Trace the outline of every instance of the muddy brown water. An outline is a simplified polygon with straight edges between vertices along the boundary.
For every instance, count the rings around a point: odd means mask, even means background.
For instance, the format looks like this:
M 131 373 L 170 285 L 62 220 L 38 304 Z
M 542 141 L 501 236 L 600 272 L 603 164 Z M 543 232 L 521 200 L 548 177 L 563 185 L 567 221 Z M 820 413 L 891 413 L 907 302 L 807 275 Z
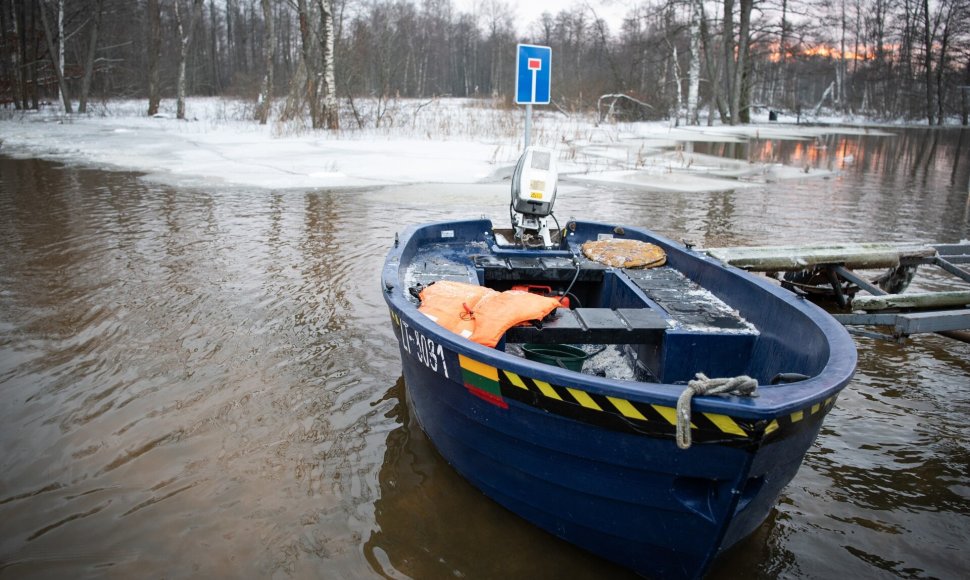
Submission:
M 539 531 L 484 497 L 449 469 L 408 415 L 399 356 L 379 287 L 379 269 L 396 232 L 409 223 L 481 215 L 507 222 L 507 183 L 391 187 L 373 191 L 270 191 L 181 189 L 151 183 L 137 175 L 73 168 L 36 160 L 1 157 L 0 162 L 0 577 L 535 578 L 624 578 L 630 574 Z M 825 422 L 821 435 L 764 525 L 715 564 L 711 578 L 967 577 L 970 570 L 970 345 L 927 334 L 902 345 L 859 338 L 859 371 Z M 838 240 L 953 242 L 970 238 L 970 132 L 897 130 L 894 137 L 831 135 L 816 143 L 755 141 L 710 152 L 757 161 L 765 157 L 834 171 L 828 178 L 813 177 L 724 192 L 684 194 L 562 184 L 556 214 L 641 225 L 706 247 Z M 916 289 L 945 288 L 948 277 L 930 272 L 918 279 Z

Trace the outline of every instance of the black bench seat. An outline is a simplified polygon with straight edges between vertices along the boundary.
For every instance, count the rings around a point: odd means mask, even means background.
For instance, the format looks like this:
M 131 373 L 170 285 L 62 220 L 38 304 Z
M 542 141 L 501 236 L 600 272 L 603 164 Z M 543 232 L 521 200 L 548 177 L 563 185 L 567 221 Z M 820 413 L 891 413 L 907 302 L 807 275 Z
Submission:
M 573 309 L 559 308 L 553 318 L 542 323 L 541 328 L 533 325 L 511 327 L 506 333 L 506 341 L 518 343 L 626 344 L 658 343 L 662 340 L 663 334 L 668 327 L 668 321 L 656 311 L 644 308 L 623 308 L 619 309 L 599 308 L 581 308 Z
M 576 266 L 571 258 L 560 256 L 540 257 L 479 255 L 473 258 L 474 266 L 482 273 L 484 282 L 495 282 L 504 281 L 519 282 L 527 280 L 533 282 L 569 282 L 576 274 Z M 579 261 L 580 271 L 576 279 L 580 282 L 601 282 L 608 267 L 581 257 Z

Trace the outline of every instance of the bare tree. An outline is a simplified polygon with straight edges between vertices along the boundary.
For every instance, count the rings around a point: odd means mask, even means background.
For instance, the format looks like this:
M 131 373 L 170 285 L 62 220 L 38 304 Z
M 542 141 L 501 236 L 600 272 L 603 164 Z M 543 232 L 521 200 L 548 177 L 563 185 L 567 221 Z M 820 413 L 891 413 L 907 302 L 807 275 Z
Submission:
M 735 89 L 734 84 L 736 80 L 735 75 L 736 63 L 734 33 L 734 0 L 724 0 L 722 32 L 723 60 L 724 89 L 728 96 L 729 121 L 732 126 L 738 123 L 738 103 L 735 99 Z
M 942 27 L 939 37 L 939 58 L 936 69 L 936 78 L 937 114 L 938 124 L 942 125 L 945 123 L 944 90 L 945 92 L 944 81 L 945 73 L 947 66 L 948 51 L 951 33 L 951 24 L 954 14 L 954 2 L 950 1 L 946 1 L 941 3 L 938 7 L 939 15 L 937 21 Z
M 729 113 L 721 91 L 719 77 L 722 72 L 720 66 L 723 61 L 719 58 L 715 58 L 716 49 L 709 29 L 710 27 L 704 9 L 703 3 L 699 1 L 700 23 L 700 34 L 705 56 L 705 69 L 710 82 L 709 108 L 717 107 L 719 117 L 723 122 L 729 118 Z M 709 114 L 708 121 L 709 125 L 713 123 L 713 114 Z
M 65 42 L 64 19 L 64 4 L 65 0 L 57 0 L 57 60 L 59 69 L 64 73 L 65 67 Z
M 749 65 L 748 59 L 751 39 L 750 34 L 750 21 L 754 0 L 740 0 L 739 7 L 739 27 L 736 62 L 733 68 L 734 80 L 732 84 L 731 103 L 732 124 L 750 122 L 750 96 Z
M 690 44 L 690 62 L 688 72 L 687 122 L 688 125 L 698 125 L 698 108 L 700 77 L 700 54 L 701 40 L 700 27 L 702 0 L 690 0 L 690 24 L 689 28 Z
M 313 33 L 310 25 L 311 17 L 307 0 L 298 0 L 298 12 L 301 41 L 302 66 L 305 76 L 304 82 L 298 83 L 305 86 L 306 100 L 309 105 L 312 127 L 320 128 L 319 102 L 318 95 L 318 85 L 314 78 L 315 62 L 313 46 Z
M 151 116 L 158 114 L 161 97 L 159 68 L 161 52 L 161 12 L 159 0 L 148 0 L 147 7 L 149 22 L 148 57 L 148 84 L 149 102 L 147 114 Z
M 94 13 L 90 25 L 89 42 L 86 55 L 78 109 L 80 113 L 87 113 L 87 108 L 88 97 L 95 66 L 95 60 L 98 44 L 98 38 L 102 20 L 104 0 L 93 0 L 93 9 Z
M 157 114 L 161 97 L 177 90 L 182 117 L 187 94 L 258 95 L 256 119 L 269 118 L 275 87 L 292 86 L 281 119 L 307 113 L 316 128 L 338 127 L 337 98 L 371 97 L 377 104 L 353 103 L 359 124 L 395 123 L 394 98 L 487 95 L 508 99 L 516 33 L 508 0 L 479 0 L 469 13 L 456 9 L 452 0 L 213 0 L 204 19 L 199 0 L 0 0 L 0 100 L 24 108 L 36 107 L 41 99 L 74 97 L 73 106 L 83 109 L 96 91 L 106 96 L 147 95 L 149 114 Z M 922 118 L 937 124 L 963 109 L 968 92 L 959 88 L 970 83 L 970 2 L 966 0 L 723 0 L 652 0 L 634 4 L 619 30 L 614 32 L 582 3 L 545 14 L 533 25 L 534 40 L 554 48 L 553 98 L 562 111 L 593 106 L 599 94 L 624 95 L 648 104 L 658 116 L 686 110 L 688 123 L 697 123 L 698 110 L 706 106 L 725 123 L 746 123 L 752 102 L 789 110 L 820 103 L 881 118 Z M 64 34 L 58 33 L 57 6 L 64 5 Z M 683 110 L 675 104 L 681 90 Z
M 922 0 L 922 14 L 924 22 L 923 34 L 924 44 L 924 76 L 925 96 L 926 100 L 925 105 L 925 114 L 929 125 L 934 125 L 933 75 L 932 74 L 932 52 L 934 39 L 938 22 L 931 27 L 931 18 L 929 4 L 929 0 Z
M 69 114 L 73 113 L 71 101 L 67 89 L 67 85 L 62 68 L 59 63 L 57 46 L 55 43 L 55 38 L 51 29 L 45 6 L 41 4 L 39 9 L 44 29 L 51 65 L 55 73 L 61 95 L 65 113 Z
M 926 53 L 924 57 L 927 109 L 927 121 L 933 125 L 933 112 L 935 108 L 937 125 L 945 124 L 946 112 L 947 75 L 958 78 L 958 70 L 952 70 L 950 51 L 955 38 L 959 38 L 962 30 L 964 38 L 970 37 L 970 6 L 959 0 L 943 0 L 936 5 L 936 11 L 932 18 L 926 13 L 924 37 L 926 43 L 924 49 Z M 935 72 L 932 71 L 933 53 L 932 49 L 938 50 Z M 924 1 L 923 10 L 929 10 L 928 4 Z M 968 55 L 968 65 L 970 65 L 970 52 Z M 932 20 L 932 30 L 929 29 Z
M 256 119 L 262 124 L 266 124 L 271 107 L 273 87 L 273 73 L 276 42 L 273 9 L 271 0 L 261 0 L 264 24 L 263 60 L 265 69 L 257 104 Z
M 22 72 L 20 62 L 20 53 L 16 46 L 19 33 L 17 18 L 17 6 L 12 6 L 9 16 L 6 3 L 0 3 L 0 48 L 0 55 L 3 65 L 2 74 L 12 82 L 10 99 L 14 102 L 16 108 L 20 109 L 22 104 L 19 93 L 23 90 Z
M 42 9 L 41 5 L 36 1 L 25 0 L 24 2 L 14 2 L 14 9 L 17 14 L 14 20 L 17 24 L 19 43 L 19 60 L 21 71 L 21 96 L 23 109 L 38 109 L 37 69 L 36 45 L 31 53 L 27 40 L 29 32 L 34 25 L 36 8 Z
M 178 58 L 177 89 L 177 119 L 185 119 L 186 75 L 186 63 L 193 38 L 196 24 L 200 17 L 204 0 L 192 0 L 191 12 L 187 28 L 184 24 L 181 5 L 181 0 L 175 0 L 174 9 L 179 46 L 177 53 Z
M 321 17 L 321 28 L 320 32 L 322 61 L 323 68 L 320 88 L 317 93 L 322 99 L 322 110 L 323 122 L 329 130 L 339 130 L 339 120 L 335 76 L 335 35 L 333 9 L 332 0 L 318 0 Z

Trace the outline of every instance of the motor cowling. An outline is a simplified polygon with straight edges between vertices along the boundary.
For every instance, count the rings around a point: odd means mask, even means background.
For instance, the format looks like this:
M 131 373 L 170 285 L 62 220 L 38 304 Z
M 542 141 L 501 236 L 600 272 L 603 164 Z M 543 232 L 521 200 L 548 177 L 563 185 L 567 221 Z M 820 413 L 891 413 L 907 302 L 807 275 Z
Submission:
M 558 176 L 555 153 L 552 149 L 534 146 L 529 146 L 523 153 L 518 161 L 513 174 L 512 183 L 512 204 L 515 212 L 529 216 L 544 217 L 552 213 L 556 195 Z
M 553 244 L 546 218 L 552 214 L 556 196 L 558 181 L 555 150 L 543 147 L 529 146 L 519 159 L 513 172 L 511 194 L 512 223 L 516 237 L 522 245 L 530 245 L 531 241 L 535 240 L 544 247 L 550 248 Z

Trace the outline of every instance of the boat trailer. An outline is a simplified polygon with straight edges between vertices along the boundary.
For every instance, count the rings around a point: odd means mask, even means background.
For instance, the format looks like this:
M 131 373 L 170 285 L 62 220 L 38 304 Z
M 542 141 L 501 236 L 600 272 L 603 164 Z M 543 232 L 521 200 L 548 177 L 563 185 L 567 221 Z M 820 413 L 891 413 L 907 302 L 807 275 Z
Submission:
M 911 334 L 936 333 L 970 343 L 970 287 L 943 291 L 905 293 L 920 266 L 935 266 L 965 284 L 970 284 L 970 274 L 965 265 L 970 263 L 970 244 L 859 243 L 855 244 L 823 244 L 800 246 L 778 246 L 710 248 L 703 251 L 722 262 L 750 271 L 763 273 L 777 280 L 786 288 L 802 296 L 833 301 L 842 312 L 836 311 L 831 314 L 853 334 L 902 342 Z M 856 271 L 882 269 L 883 273 L 869 280 Z M 887 330 L 880 332 L 865 329 L 865 327 L 879 327 Z

